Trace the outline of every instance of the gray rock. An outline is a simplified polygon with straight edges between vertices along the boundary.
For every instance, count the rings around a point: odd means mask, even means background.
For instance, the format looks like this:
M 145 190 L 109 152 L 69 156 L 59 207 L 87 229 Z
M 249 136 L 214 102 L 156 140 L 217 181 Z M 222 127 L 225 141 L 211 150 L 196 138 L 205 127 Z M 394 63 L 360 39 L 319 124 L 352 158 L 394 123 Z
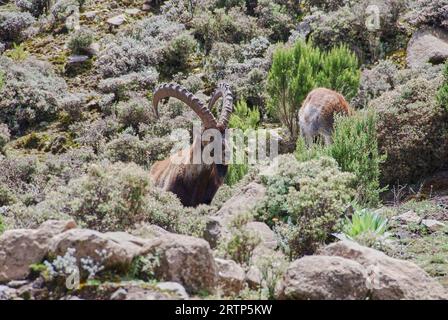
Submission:
M 278 299 L 317 300 L 351 300 L 364 299 L 368 296 L 368 291 L 364 269 L 359 263 L 339 257 L 319 256 L 306 256 L 291 263 L 286 272 L 282 280 L 276 288 L 276 295 Z
M 0 285 L 0 300 L 9 300 L 16 299 L 17 297 L 17 290 L 4 285 Z
M 107 23 L 112 26 L 119 26 L 126 22 L 126 16 L 124 14 L 120 14 L 120 15 L 115 16 L 108 19 L 107 18 Z
M 205 240 L 188 236 L 172 234 L 167 234 L 165 236 L 149 240 L 149 244 L 145 245 L 141 253 L 143 255 L 157 256 L 160 262 L 155 271 L 157 278 L 167 281 L 172 281 L 180 283 L 190 292 L 197 292 L 201 290 L 205 290 L 209 292 L 213 292 L 216 284 L 216 266 L 210 246 Z
M 404 213 L 393 218 L 395 220 L 397 220 L 406 224 L 415 223 L 415 224 L 419 224 L 422 220 L 422 219 L 418 214 L 411 210 Z
M 249 286 L 249 288 L 253 290 L 257 290 L 261 287 L 262 281 L 262 274 L 260 270 L 255 266 L 251 266 L 247 272 L 245 277 L 246 281 Z
M 432 219 L 424 219 L 423 218 L 422 223 L 429 231 L 434 232 L 442 231 L 446 226 L 447 225 L 439 221 Z
M 83 15 L 84 16 L 89 20 L 93 20 L 97 17 L 98 13 L 98 11 L 86 11 L 88 12 L 84 12 Z
M 341 257 L 355 261 L 363 266 L 363 268 L 367 271 L 369 288 L 371 292 L 371 299 L 378 299 L 393 300 L 398 299 L 415 300 L 424 299 L 447 299 L 448 297 L 446 290 L 437 281 L 433 279 L 423 270 L 412 262 L 392 258 L 387 256 L 383 253 L 373 249 L 365 247 L 351 241 L 341 241 L 323 248 L 319 253 L 324 255 Z
M 60 221 L 50 220 L 45 222 L 37 229 L 32 230 L 26 229 L 9 230 L 4 232 L 0 237 L 0 266 L 0 283 L 23 279 L 29 274 L 29 265 L 36 263 L 40 263 L 48 253 L 51 240 L 55 236 L 76 227 L 76 223 L 72 220 L 66 221 Z
M 125 300 L 127 295 L 127 291 L 123 288 L 120 288 L 113 293 L 110 298 L 112 300 Z
M 27 280 L 14 280 L 7 283 L 7 285 L 8 287 L 16 289 L 23 286 L 28 284 L 30 282 Z
M 426 63 L 441 64 L 448 58 L 448 32 L 442 29 L 427 27 L 414 33 L 408 45 L 407 52 L 407 63 L 410 68 L 419 68 L 424 67 Z
M 88 60 L 89 58 L 88 56 L 84 55 L 71 55 L 73 56 L 69 56 L 67 63 L 70 65 L 73 64 L 81 64 Z
M 128 8 L 130 9 L 125 9 L 125 13 L 129 15 L 136 15 L 140 13 L 141 11 L 140 9 L 136 8 Z
M 186 291 L 184 287 L 180 284 L 176 282 L 161 282 L 156 285 L 160 290 L 164 291 L 168 291 L 175 294 L 179 296 L 180 298 L 185 300 L 189 298 L 189 296 Z
M 245 278 L 245 273 L 243 269 L 234 261 L 230 260 L 218 259 L 218 257 L 215 261 L 217 266 L 218 276 L 218 286 L 226 296 L 237 294 L 244 288 Z
M 269 249 L 275 250 L 276 249 L 278 245 L 276 236 L 274 232 L 270 229 L 268 225 L 262 222 L 250 222 L 244 226 L 245 229 L 252 232 L 258 236 L 261 240 L 260 246 L 261 245 Z
M 125 271 L 130 265 L 134 257 L 138 256 L 144 245 L 148 244 L 147 240 L 139 238 L 123 232 L 117 232 L 101 233 L 96 231 L 85 229 L 73 229 L 56 236 L 52 239 L 49 252 L 54 256 L 64 256 L 68 248 L 75 248 L 74 256 L 78 259 L 89 257 L 97 261 L 102 260 L 98 252 L 105 251 L 108 257 L 102 263 L 106 269 L 113 269 L 116 271 Z
M 204 237 L 210 244 L 212 248 L 215 248 L 217 244 L 223 237 L 227 237 L 230 233 L 228 227 L 230 222 L 238 215 L 253 209 L 264 197 L 266 190 L 264 186 L 258 183 L 252 182 L 242 189 L 241 192 L 234 196 L 226 202 L 216 214 L 210 218 L 206 226 L 206 229 L 204 233 Z

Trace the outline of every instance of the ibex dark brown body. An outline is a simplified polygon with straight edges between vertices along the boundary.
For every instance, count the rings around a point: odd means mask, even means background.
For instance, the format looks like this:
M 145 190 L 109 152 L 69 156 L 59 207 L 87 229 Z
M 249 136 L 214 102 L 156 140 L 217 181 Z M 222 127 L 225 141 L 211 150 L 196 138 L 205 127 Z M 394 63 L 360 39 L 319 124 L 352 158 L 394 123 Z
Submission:
M 168 158 L 162 161 L 156 162 L 152 167 L 150 173 L 151 179 L 156 186 L 164 190 L 172 192 L 177 195 L 184 206 L 196 206 L 200 204 L 209 204 L 219 188 L 223 183 L 227 171 L 227 167 L 226 163 L 196 164 L 193 163 L 193 153 L 196 147 L 200 150 L 204 147 L 204 143 L 200 137 L 195 139 L 188 150 L 182 150 Z M 224 142 L 224 133 L 227 128 L 230 116 L 233 111 L 233 99 L 232 94 L 227 84 L 220 84 L 215 92 L 212 96 L 208 106 L 203 105 L 198 98 L 179 85 L 175 84 L 163 84 L 156 88 L 153 95 L 153 104 L 156 114 L 158 114 L 158 104 L 163 98 L 174 97 L 182 101 L 190 107 L 199 117 L 202 121 L 203 126 L 202 130 L 211 129 L 218 129 Z M 221 115 L 218 122 L 215 118 L 211 111 L 213 106 L 222 96 L 223 104 Z M 179 161 L 180 157 L 184 157 L 182 161 Z M 173 157 L 177 157 L 175 161 Z

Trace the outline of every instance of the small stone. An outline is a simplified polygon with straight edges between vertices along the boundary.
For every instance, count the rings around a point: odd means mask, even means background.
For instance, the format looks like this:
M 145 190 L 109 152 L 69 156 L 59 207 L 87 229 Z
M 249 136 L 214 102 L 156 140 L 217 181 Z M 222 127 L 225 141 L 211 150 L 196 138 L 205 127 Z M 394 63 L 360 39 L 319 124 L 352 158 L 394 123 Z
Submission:
M 230 260 L 219 259 L 215 259 L 218 271 L 218 284 L 223 291 L 224 295 L 230 295 L 237 294 L 243 289 L 244 285 L 245 277 L 245 273 L 243 269 L 234 261 Z
M 189 298 L 189 296 L 186 291 L 184 287 L 180 284 L 176 282 L 161 282 L 157 284 L 157 287 L 163 291 L 169 291 L 178 295 L 180 298 L 185 300 Z
M 126 16 L 123 14 L 119 15 L 118 15 L 111 18 L 107 19 L 107 23 L 113 26 L 119 26 L 126 22 Z
M 144 3 L 142 7 L 142 10 L 145 11 L 150 11 L 151 9 L 151 5 L 147 3 Z
M 87 19 L 91 20 L 95 19 L 98 13 L 98 11 L 89 11 L 87 12 L 86 12 L 82 15 L 85 16 Z
M 443 223 L 433 219 L 423 219 L 422 222 L 423 225 L 428 228 L 429 231 L 434 232 L 440 231 L 444 229 L 446 225 Z
M 131 9 L 127 9 L 126 8 L 125 13 L 131 15 L 136 15 L 140 13 L 141 11 L 140 9 L 136 8 L 129 8 Z
M 121 288 L 120 288 L 113 293 L 110 298 L 112 300 L 125 300 L 127 295 L 127 291 L 125 289 Z
M 16 281 L 11 281 L 7 283 L 7 286 L 11 288 L 15 288 L 16 289 L 25 285 L 29 283 L 29 281 L 27 280 L 14 280 Z
M 256 267 L 255 266 L 251 266 L 246 274 L 246 281 L 249 286 L 250 289 L 255 290 L 259 289 L 261 287 L 262 279 L 262 274 L 260 270 Z
M 88 60 L 89 58 L 88 56 L 84 55 L 73 55 L 68 58 L 68 64 L 77 64 L 82 63 Z
M 411 210 L 410 210 L 398 216 L 394 217 L 394 219 L 407 224 L 412 223 L 414 223 L 418 224 L 421 222 L 422 218 L 418 216 L 418 214 Z
M 98 55 L 100 50 L 100 46 L 99 43 L 95 42 L 94 41 L 87 49 L 87 53 L 91 56 L 96 56 Z

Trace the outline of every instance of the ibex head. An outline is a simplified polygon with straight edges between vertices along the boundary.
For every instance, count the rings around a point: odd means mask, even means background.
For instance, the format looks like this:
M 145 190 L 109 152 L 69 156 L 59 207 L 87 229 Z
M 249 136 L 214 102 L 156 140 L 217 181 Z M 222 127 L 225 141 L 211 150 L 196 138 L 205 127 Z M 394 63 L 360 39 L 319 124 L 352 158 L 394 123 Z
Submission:
M 185 88 L 175 83 L 170 83 L 168 84 L 160 84 L 155 90 L 153 96 L 153 107 L 155 113 L 158 118 L 158 105 L 161 100 L 166 98 L 173 97 L 178 99 L 187 105 L 198 115 L 202 122 L 203 132 L 206 131 L 214 133 L 213 135 L 209 135 L 200 141 L 202 149 L 203 148 L 214 140 L 218 134 L 221 141 L 223 151 L 227 148 L 225 136 L 225 132 L 228 127 L 230 117 L 233 111 L 233 96 L 229 85 L 225 83 L 220 83 L 211 98 L 207 107 L 194 95 Z M 221 97 L 223 100 L 221 114 L 217 121 L 212 112 L 213 107 Z M 217 131 L 214 131 L 209 129 L 213 129 Z

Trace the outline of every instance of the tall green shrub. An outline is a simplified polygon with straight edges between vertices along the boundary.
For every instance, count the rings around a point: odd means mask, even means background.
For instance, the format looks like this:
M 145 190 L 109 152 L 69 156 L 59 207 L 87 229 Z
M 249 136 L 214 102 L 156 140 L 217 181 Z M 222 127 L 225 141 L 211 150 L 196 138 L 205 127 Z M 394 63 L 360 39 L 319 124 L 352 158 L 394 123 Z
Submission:
M 437 95 L 437 100 L 440 105 L 446 110 L 448 111 L 448 61 L 445 65 L 443 73 L 445 79 L 443 84 L 440 88 Z
M 310 148 L 306 148 L 305 144 L 302 138 L 297 139 L 296 156 L 299 161 L 305 161 L 322 156 L 329 156 L 335 159 L 338 163 L 342 171 L 352 173 L 356 176 L 357 190 L 357 201 L 361 204 L 374 207 L 379 204 L 379 198 L 380 194 L 384 189 L 380 188 L 380 164 L 385 161 L 385 156 L 380 155 L 378 146 L 376 125 L 377 119 L 376 113 L 370 109 L 350 117 L 336 117 L 333 135 L 333 143 L 326 146 L 320 143 L 313 144 Z
M 293 139 L 298 136 L 298 128 L 297 113 L 303 101 L 312 89 L 318 87 L 324 87 L 335 90 L 343 94 L 347 99 L 351 99 L 356 93 L 359 87 L 360 75 L 357 57 L 345 46 L 341 46 L 334 48 L 328 52 L 323 52 L 309 44 L 299 40 L 293 47 L 280 47 L 274 52 L 272 65 L 268 77 L 269 108 L 272 114 L 276 116 L 289 131 Z
M 252 129 L 256 129 L 260 121 L 260 113 L 258 108 L 251 109 L 243 99 L 236 104 L 234 113 L 232 115 L 229 122 L 229 127 L 235 129 L 240 129 L 245 132 L 247 130 Z M 225 183 L 229 185 L 233 185 L 239 181 L 248 173 L 249 169 L 249 165 L 245 157 L 245 163 L 239 164 L 237 163 L 229 165 L 228 171 L 225 179 Z

